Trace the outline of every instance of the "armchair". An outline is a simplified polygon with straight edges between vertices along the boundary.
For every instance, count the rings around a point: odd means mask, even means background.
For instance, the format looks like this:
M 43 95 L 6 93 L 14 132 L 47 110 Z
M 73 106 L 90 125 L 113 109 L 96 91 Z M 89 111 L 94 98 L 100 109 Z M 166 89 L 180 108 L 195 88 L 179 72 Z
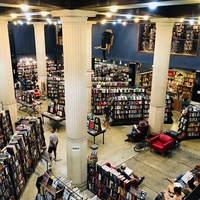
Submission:
M 152 138 L 150 138 L 150 150 L 152 150 L 152 149 L 162 154 L 163 157 L 165 153 L 172 150 L 174 146 L 175 140 L 171 137 L 165 134 L 162 133 L 157 135 Z

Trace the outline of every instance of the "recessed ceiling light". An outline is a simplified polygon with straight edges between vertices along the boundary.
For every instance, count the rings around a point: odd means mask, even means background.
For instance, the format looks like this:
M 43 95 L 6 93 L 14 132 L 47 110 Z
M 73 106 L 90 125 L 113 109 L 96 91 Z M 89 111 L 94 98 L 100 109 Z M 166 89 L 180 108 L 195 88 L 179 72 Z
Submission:
M 124 21 L 121 23 L 125 26 L 127 23 L 128 22 Z
M 112 15 L 112 13 L 106 13 L 106 17 L 110 18 Z
M 190 25 L 194 25 L 194 19 L 190 19 L 189 21 Z
M 105 24 L 107 21 L 108 20 L 104 19 L 101 21 L 101 24 Z
M 115 25 L 116 25 L 116 21 L 113 21 L 112 24 Z
M 18 24 L 23 25 L 23 22 L 20 20 L 18 20 Z
M 134 20 L 136 23 L 139 22 L 139 18 L 135 18 Z
M 132 15 L 131 14 L 127 14 L 126 17 L 127 19 L 131 19 Z
M 20 5 L 20 8 L 24 11 L 28 11 L 29 10 L 29 6 L 24 4 Z
M 184 18 L 181 18 L 179 21 L 182 23 L 184 20 Z
M 41 16 L 46 17 L 48 14 L 48 12 L 44 11 L 42 11 L 41 14 Z
M 150 9 L 154 9 L 157 8 L 158 4 L 157 2 L 151 2 L 150 4 L 149 2 L 149 7 Z
M 118 6 L 111 6 L 110 9 L 111 12 L 116 12 L 118 10 L 117 7 Z
M 198 24 L 200 25 L 200 20 L 198 20 Z
M 149 16 L 147 15 L 145 16 L 143 16 L 144 21 L 145 20 L 148 20 L 149 18 Z
M 117 22 L 120 23 L 123 21 L 120 19 L 118 19 Z
M 17 18 L 17 14 L 13 13 L 12 12 L 11 16 L 13 19 Z

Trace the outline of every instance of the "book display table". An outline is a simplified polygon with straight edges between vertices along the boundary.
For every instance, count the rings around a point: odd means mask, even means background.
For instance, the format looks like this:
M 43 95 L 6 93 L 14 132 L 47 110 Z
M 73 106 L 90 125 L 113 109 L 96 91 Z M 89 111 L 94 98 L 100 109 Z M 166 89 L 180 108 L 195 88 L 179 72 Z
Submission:
M 19 110 L 21 110 L 21 108 L 25 108 L 27 113 L 29 113 L 29 114 L 31 117 L 33 113 L 37 113 L 38 114 L 37 106 L 40 105 L 42 105 L 42 102 L 36 101 L 38 102 L 28 103 L 25 101 L 21 100 L 17 100 L 17 103 L 21 104 L 20 108 L 19 106 Z
M 104 143 L 104 134 L 106 131 L 106 129 L 102 129 L 101 124 L 100 118 L 96 117 L 95 116 L 94 120 L 88 120 L 87 127 L 87 133 L 92 136 L 93 136 L 93 140 L 94 138 L 93 142 L 95 145 L 95 140 L 96 136 L 100 135 L 101 133 L 103 137 L 103 145 Z
M 44 112 L 41 114 L 43 123 L 44 125 L 44 117 L 45 117 L 56 122 L 57 124 L 57 125 L 61 122 L 65 120 L 65 117 L 61 117 L 56 115 L 57 114 L 53 114 L 49 112 Z

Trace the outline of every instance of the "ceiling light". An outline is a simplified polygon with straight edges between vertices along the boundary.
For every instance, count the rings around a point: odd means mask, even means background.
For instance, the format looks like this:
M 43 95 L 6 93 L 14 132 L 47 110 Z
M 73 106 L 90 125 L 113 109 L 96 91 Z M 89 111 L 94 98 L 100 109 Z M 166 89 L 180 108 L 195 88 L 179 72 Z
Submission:
M 17 18 L 17 14 L 13 13 L 12 12 L 11 16 L 13 19 Z
M 181 18 L 179 21 L 182 23 L 184 20 L 184 18 Z
M 15 21 L 12 23 L 15 25 L 17 25 L 17 22 Z
M 127 20 L 128 19 L 131 19 L 132 15 L 130 14 L 126 15 Z
M 20 20 L 18 20 L 18 24 L 23 25 L 23 22 Z
M 58 22 L 58 24 L 62 24 L 61 20 L 58 20 L 57 24 Z
M 57 25 L 57 22 L 52 23 L 55 25 Z
M 144 21 L 145 20 L 149 20 L 149 16 L 147 15 L 145 16 L 143 16 Z
M 46 17 L 48 14 L 48 12 L 44 11 L 42 11 L 41 14 L 41 16 Z
M 200 20 L 198 20 L 198 25 L 200 25 Z
M 113 21 L 112 24 L 115 25 L 116 25 L 116 21 Z
M 127 23 L 128 22 L 124 21 L 121 23 L 125 26 Z
M 110 9 L 111 12 L 117 12 L 118 8 L 117 10 L 117 6 L 111 6 Z
M 110 18 L 112 15 L 112 13 L 106 13 L 106 17 Z
M 190 19 L 189 21 L 190 25 L 194 25 L 194 19 Z
M 151 9 L 155 9 L 158 5 L 158 3 L 156 2 L 153 2 L 149 3 L 149 8 Z
M 120 23 L 122 22 L 122 19 L 118 19 L 117 22 Z
M 104 19 L 101 21 L 101 24 L 105 24 L 107 21 L 108 20 Z
M 134 20 L 136 23 L 139 22 L 139 18 L 135 18 Z
M 24 4 L 20 5 L 20 8 L 24 11 L 28 11 L 29 10 L 29 6 Z

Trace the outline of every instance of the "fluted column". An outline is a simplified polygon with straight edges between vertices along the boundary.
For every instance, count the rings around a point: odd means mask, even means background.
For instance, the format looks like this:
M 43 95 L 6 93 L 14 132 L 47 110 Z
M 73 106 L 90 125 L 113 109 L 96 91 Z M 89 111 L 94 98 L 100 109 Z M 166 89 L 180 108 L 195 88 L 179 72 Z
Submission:
M 174 20 L 172 19 L 157 19 L 155 20 L 156 24 L 156 31 L 155 48 L 154 52 L 153 69 L 152 85 L 151 92 L 151 98 L 150 107 L 149 120 L 151 131 L 151 132 L 156 133 L 160 133 L 163 131 L 163 127 L 165 110 L 165 99 L 167 84 L 168 71 L 170 58 L 170 53 L 172 34 L 172 29 L 174 24 Z
M 87 42 L 86 40 L 87 48 L 87 52 L 86 50 L 87 57 L 86 55 L 87 59 L 86 61 L 87 63 L 86 65 L 87 69 L 86 73 L 87 77 L 87 113 L 91 113 L 91 106 L 92 90 L 91 92 L 92 88 L 92 83 L 91 78 L 92 74 L 93 70 L 92 72 L 92 66 L 91 68 L 92 64 L 92 24 L 94 24 L 94 22 L 88 22 L 87 25 Z
M 8 109 L 10 112 L 12 122 L 13 126 L 14 124 L 17 120 L 17 108 L 14 90 L 14 84 L 12 71 L 12 67 L 10 50 L 10 46 L 8 28 L 8 21 L 9 19 L 4 17 L 0 17 L 0 78 L 1 82 L 0 87 L 0 99 L 3 103 L 4 109 Z
M 97 14 L 95 12 L 75 10 L 59 10 L 59 12 L 55 11 L 51 12 L 53 16 L 60 16 L 62 23 L 63 45 L 64 67 L 65 84 L 66 120 L 66 131 L 67 153 L 67 177 L 73 181 L 73 184 L 82 189 L 86 189 L 87 173 L 87 132 L 86 128 L 87 106 L 87 91 L 86 80 L 87 58 L 87 48 L 87 17 L 93 17 Z
M 33 23 L 34 29 L 35 38 L 36 54 L 37 67 L 38 73 L 38 78 L 39 86 L 41 86 L 41 82 L 47 83 L 46 82 L 47 77 L 46 66 L 46 57 L 45 40 L 44 27 L 44 23 L 40 22 L 35 22 Z

